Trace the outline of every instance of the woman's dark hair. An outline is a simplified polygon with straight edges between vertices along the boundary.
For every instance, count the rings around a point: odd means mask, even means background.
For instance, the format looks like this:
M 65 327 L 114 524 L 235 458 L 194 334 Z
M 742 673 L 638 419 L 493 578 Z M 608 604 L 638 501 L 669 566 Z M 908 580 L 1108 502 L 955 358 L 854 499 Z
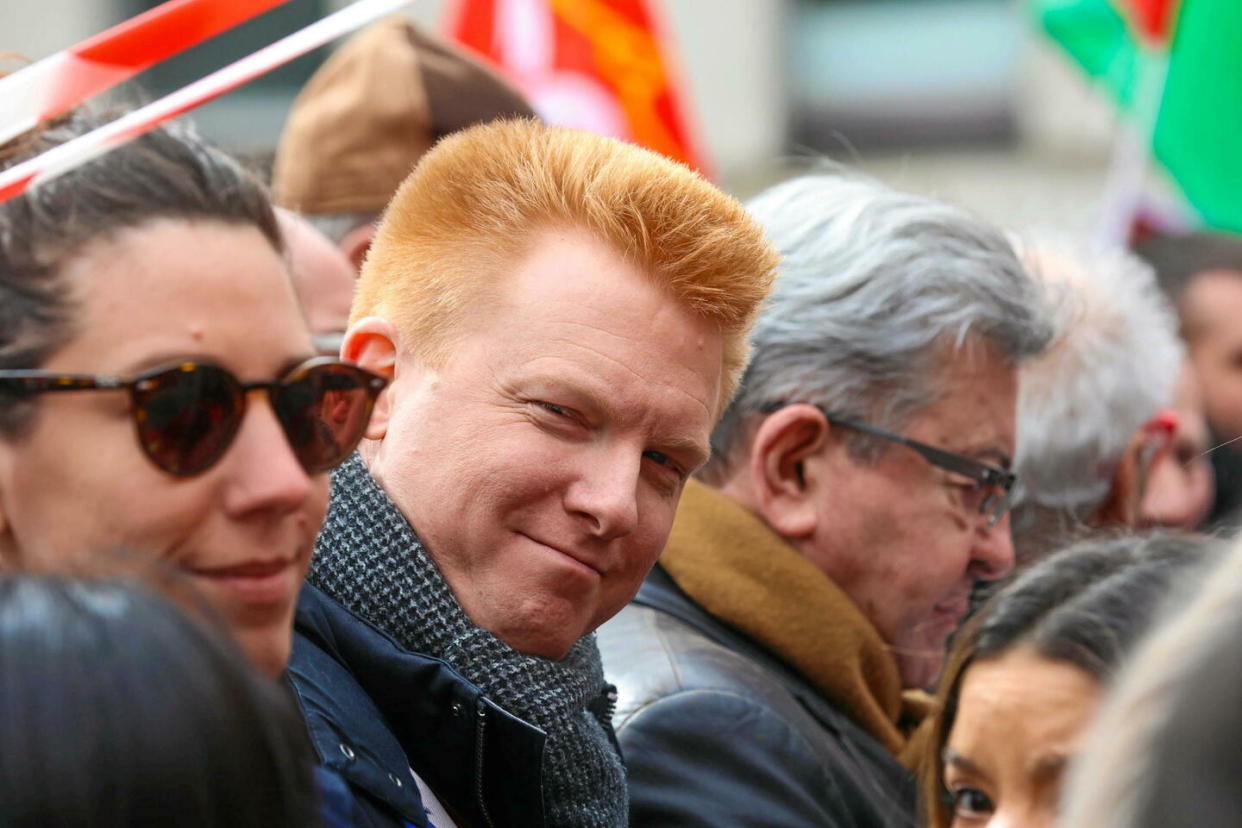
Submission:
M 113 239 L 118 233 L 160 219 L 211 220 L 257 227 L 278 251 L 282 248 L 280 232 L 264 186 L 230 157 L 204 143 L 188 126 L 168 124 L 26 193 L 0 204 L 0 368 L 37 368 L 74 335 L 75 291 L 60 274 L 64 265 L 92 241 Z M 91 131 L 106 121 L 80 109 L 38 130 L 0 145 L 0 171 Z M 0 396 L 0 437 L 17 437 L 29 424 L 34 410 L 29 400 Z
M 1069 781 L 1062 824 L 1082 828 L 1153 828 L 1191 824 L 1198 828 L 1234 828 L 1242 811 L 1242 788 L 1236 783 L 1242 771 L 1242 755 L 1237 748 L 1242 737 L 1242 583 L 1242 545 L 1235 539 L 1231 553 L 1206 576 L 1196 593 L 1144 641 L 1110 693 Z
M 959 632 L 952 646 L 938 689 L 929 738 L 920 764 L 924 804 L 932 828 L 947 826 L 952 818 L 940 797 L 944 782 L 941 754 L 955 720 L 960 687 L 966 670 L 976 660 L 998 657 L 1020 646 L 1029 647 L 1044 658 L 1075 665 L 1103 684 L 1108 684 L 1126 656 L 1151 625 L 1175 584 L 1185 573 L 1220 555 L 1220 542 L 1203 536 L 1169 533 L 1143 535 L 1124 535 L 1083 541 L 1053 555 L 1012 577 Z
M 22 828 L 38 826 L 185 826 L 207 828 L 310 826 L 318 823 L 313 756 L 297 718 L 277 685 L 255 674 L 239 651 L 205 621 L 182 612 L 160 594 L 134 578 L 25 574 L 0 576 L 0 825 Z

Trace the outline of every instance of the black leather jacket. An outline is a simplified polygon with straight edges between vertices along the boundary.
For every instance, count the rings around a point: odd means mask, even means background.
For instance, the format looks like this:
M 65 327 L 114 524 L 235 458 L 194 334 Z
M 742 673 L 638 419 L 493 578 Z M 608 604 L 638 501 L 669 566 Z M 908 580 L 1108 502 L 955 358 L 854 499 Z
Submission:
M 757 643 L 705 612 L 657 565 L 633 603 L 597 632 L 607 677 L 618 686 L 619 700 L 614 722 L 627 764 L 632 826 L 848 826 L 894 828 L 916 825 L 915 781 L 888 750 L 829 703 L 817 689 Z
M 304 586 L 295 617 L 294 649 L 287 674 L 320 761 L 347 781 L 356 799 L 359 827 L 427 825 L 427 817 L 410 769 L 414 770 L 452 813 L 460 828 L 502 826 L 543 826 L 542 761 L 544 732 L 508 713 L 483 696 L 479 689 L 442 660 L 407 651 L 313 586 Z

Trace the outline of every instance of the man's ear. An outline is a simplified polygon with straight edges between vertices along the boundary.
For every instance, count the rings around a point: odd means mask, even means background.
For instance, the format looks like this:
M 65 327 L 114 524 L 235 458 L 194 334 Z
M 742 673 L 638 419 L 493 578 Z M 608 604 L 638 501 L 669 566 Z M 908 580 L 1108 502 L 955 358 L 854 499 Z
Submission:
M 755 509 L 776 532 L 787 539 L 807 537 L 815 531 L 818 520 L 815 498 L 822 483 L 818 475 L 808 473 L 808 461 L 822 451 L 826 444 L 830 427 L 824 415 L 814 405 L 794 404 L 782 408 L 766 417 L 754 431 L 748 463 Z
M 376 400 L 370 421 L 364 436 L 372 440 L 381 440 L 385 436 L 393 405 L 393 390 L 398 371 L 400 348 L 400 337 L 394 325 L 383 317 L 369 316 L 361 319 L 350 325 L 344 336 L 341 349 L 341 359 L 354 363 L 388 379 L 389 383 Z
M 8 447 L 6 443 L 0 443 L 0 573 L 16 569 L 16 543 L 8 516 L 9 509 L 6 485 L 11 478 L 9 463 Z
M 360 271 L 373 240 L 376 232 L 376 227 L 374 223 L 369 222 L 349 232 L 339 243 L 339 247 L 354 266 L 356 271 Z

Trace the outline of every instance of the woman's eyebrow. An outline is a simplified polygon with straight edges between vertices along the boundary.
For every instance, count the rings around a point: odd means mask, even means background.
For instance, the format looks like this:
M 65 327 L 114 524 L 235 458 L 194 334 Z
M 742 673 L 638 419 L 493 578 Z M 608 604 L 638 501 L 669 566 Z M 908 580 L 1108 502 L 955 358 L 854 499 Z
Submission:
M 981 768 L 970 759 L 964 755 L 950 748 L 946 747 L 942 752 L 942 761 L 947 765 L 953 765 L 979 775 L 984 775 Z

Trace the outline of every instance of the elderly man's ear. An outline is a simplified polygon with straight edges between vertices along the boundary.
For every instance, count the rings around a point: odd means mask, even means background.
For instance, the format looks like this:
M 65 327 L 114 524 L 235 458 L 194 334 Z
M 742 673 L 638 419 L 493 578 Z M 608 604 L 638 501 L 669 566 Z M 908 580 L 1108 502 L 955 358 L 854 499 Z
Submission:
M 358 320 L 349 327 L 342 343 L 341 358 L 387 378 L 390 383 L 380 394 L 376 401 L 369 424 L 364 436 L 371 440 L 381 440 L 385 436 L 393 408 L 394 386 L 397 379 L 400 343 L 399 335 L 394 325 L 382 317 L 370 316 Z
M 820 517 L 819 502 L 825 496 L 824 451 L 836 433 L 816 406 L 795 404 L 780 409 L 766 417 L 754 431 L 748 462 L 749 501 L 753 509 L 781 536 L 790 539 L 809 537 L 815 532 Z
M 1177 415 L 1170 411 L 1161 411 L 1136 432 L 1121 457 L 1111 483 L 1109 496 L 1096 512 L 1093 523 L 1102 526 L 1137 527 L 1141 525 L 1141 507 L 1151 468 L 1166 458 L 1173 450 L 1174 436 L 1177 426 Z

